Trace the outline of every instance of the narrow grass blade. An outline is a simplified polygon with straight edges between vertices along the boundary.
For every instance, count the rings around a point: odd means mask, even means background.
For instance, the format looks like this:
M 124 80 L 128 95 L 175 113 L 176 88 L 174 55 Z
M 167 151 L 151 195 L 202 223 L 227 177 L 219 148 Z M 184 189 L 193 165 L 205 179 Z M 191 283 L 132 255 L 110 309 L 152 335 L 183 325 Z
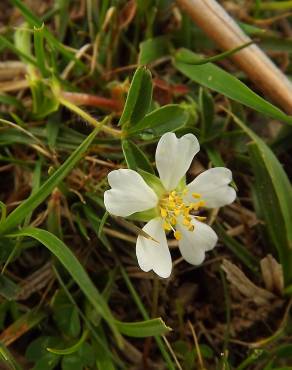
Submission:
M 46 65 L 46 61 L 47 59 L 45 54 L 44 45 L 44 23 L 40 28 L 36 27 L 34 27 L 34 48 L 38 67 L 43 77 L 47 77 L 48 75 L 48 71 Z
M 1 363 L 5 365 L 5 369 L 7 364 L 11 370 L 22 370 L 23 368 L 17 363 L 15 359 L 6 347 L 0 341 L 0 365 L 1 367 Z
M 200 65 L 194 65 L 188 64 L 188 60 L 195 57 L 197 55 L 186 49 L 182 49 L 177 52 L 175 56 L 174 66 L 182 73 L 194 81 L 202 85 L 220 93 L 257 111 L 275 119 L 278 119 L 287 123 L 292 124 L 292 117 L 287 115 L 279 109 L 255 93 L 239 80 L 231 74 L 211 63 Z
M 280 162 L 270 148 L 266 145 L 264 141 L 260 138 L 251 130 L 237 117 L 232 114 L 235 123 L 253 140 L 249 147 L 249 152 L 251 159 L 251 163 L 255 177 L 255 194 L 257 198 L 260 214 L 264 218 L 266 229 L 272 242 L 276 248 L 283 268 L 285 285 L 292 284 L 292 224 L 292 189 L 291 184 Z
M 69 157 L 55 172 L 39 189 L 36 193 L 33 194 L 14 210 L 5 220 L 0 226 L 0 232 L 5 233 L 12 229 L 18 225 L 23 221 L 27 214 L 31 212 L 40 204 L 46 199 L 53 190 L 67 175 L 74 167 L 81 158 L 88 148 L 94 139 L 96 135 L 100 129 L 98 126 Z
M 96 310 L 106 321 L 109 326 L 110 326 L 118 341 L 121 344 L 120 334 L 118 332 L 116 323 L 105 300 L 91 281 L 86 271 L 72 252 L 63 242 L 54 235 L 45 230 L 29 227 L 10 235 L 12 237 L 26 236 L 37 240 L 52 252 L 63 265 L 69 273 Z

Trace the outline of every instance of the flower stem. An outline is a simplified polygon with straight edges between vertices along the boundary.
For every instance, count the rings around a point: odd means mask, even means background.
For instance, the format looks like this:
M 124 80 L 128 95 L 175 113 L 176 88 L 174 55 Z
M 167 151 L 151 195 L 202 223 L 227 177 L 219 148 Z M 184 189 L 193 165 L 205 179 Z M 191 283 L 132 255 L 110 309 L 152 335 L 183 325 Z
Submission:
M 81 117 L 95 127 L 99 127 L 103 124 L 102 123 L 98 121 L 93 117 L 85 111 L 73 103 L 64 98 L 60 95 L 59 94 L 58 99 L 59 103 L 61 104 Z M 117 137 L 121 137 L 122 133 L 121 131 L 110 127 L 104 126 L 101 129 L 101 130 L 110 134 L 113 136 Z

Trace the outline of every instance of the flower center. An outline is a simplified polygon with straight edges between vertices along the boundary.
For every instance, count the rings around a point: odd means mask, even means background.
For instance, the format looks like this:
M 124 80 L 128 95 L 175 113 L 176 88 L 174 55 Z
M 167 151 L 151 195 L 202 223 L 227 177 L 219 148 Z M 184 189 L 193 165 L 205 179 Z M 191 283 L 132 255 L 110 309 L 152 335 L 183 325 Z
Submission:
M 186 187 L 182 192 L 172 191 L 164 195 L 161 199 L 159 205 L 161 217 L 164 219 L 163 227 L 165 231 L 174 231 L 174 237 L 178 240 L 180 240 L 182 236 L 181 232 L 175 229 L 177 222 L 179 216 L 182 221 L 182 225 L 186 227 L 190 231 L 194 231 L 194 226 L 191 222 L 192 218 L 190 213 L 198 210 L 205 205 L 205 201 L 201 200 L 201 195 L 197 193 L 192 193 L 192 197 L 194 198 L 194 202 L 185 203 L 184 196 L 188 194 L 188 190 Z M 198 216 L 192 216 L 203 222 L 207 218 Z

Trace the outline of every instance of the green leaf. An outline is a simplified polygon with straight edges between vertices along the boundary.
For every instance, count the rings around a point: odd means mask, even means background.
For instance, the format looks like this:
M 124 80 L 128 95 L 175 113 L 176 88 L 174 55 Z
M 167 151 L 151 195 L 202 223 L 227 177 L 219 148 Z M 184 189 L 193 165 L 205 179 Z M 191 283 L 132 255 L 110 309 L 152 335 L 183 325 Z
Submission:
M 168 327 L 167 327 L 164 322 L 161 318 L 155 318 L 157 319 L 144 320 L 146 321 L 130 323 L 119 322 L 117 326 L 121 332 L 122 333 L 131 337 L 136 337 L 141 338 L 150 336 L 163 335 L 167 334 L 172 329 Z
M 12 212 L 8 216 L 5 220 L 0 226 L 0 232 L 5 233 L 12 229 L 18 225 L 23 221 L 27 214 L 31 212 L 45 200 L 50 194 L 53 190 L 68 174 L 76 165 L 88 148 L 94 139 L 100 128 L 97 127 L 80 145 L 70 156 L 55 172 L 39 189 L 36 193 L 32 194 L 29 198 L 24 201 Z
M 121 125 L 124 129 L 128 127 L 133 127 L 138 122 L 142 119 L 149 110 L 152 97 L 152 85 L 151 74 L 149 70 L 145 67 L 139 67 L 134 74 L 133 78 L 128 94 L 123 112 L 119 121 L 119 125 Z
M 180 106 L 175 104 L 170 104 L 157 109 L 153 111 L 148 114 L 139 122 L 135 126 L 131 128 L 127 132 L 129 136 L 148 130 L 156 136 L 160 136 L 166 132 L 174 131 L 184 126 L 188 122 L 189 114 L 187 111 Z
M 122 276 L 131 295 L 137 307 L 145 320 L 148 320 L 149 318 L 148 314 L 143 304 L 139 295 L 135 289 L 131 281 L 122 265 L 120 265 L 120 268 Z M 167 365 L 167 369 L 171 370 L 175 370 L 177 368 L 176 367 L 173 363 L 172 359 L 169 354 L 166 348 L 164 343 L 160 337 L 161 336 L 156 335 L 154 338 Z
M 52 252 L 67 270 L 96 310 L 107 322 L 116 336 L 117 340 L 120 341 L 120 336 L 117 330 L 115 321 L 106 302 L 90 279 L 87 273 L 76 257 L 66 245 L 54 235 L 45 230 L 29 227 L 10 235 L 10 237 L 27 236 L 37 240 Z
M 141 65 L 145 65 L 150 63 L 160 58 L 169 54 L 169 43 L 168 39 L 164 36 L 158 36 L 160 37 L 151 38 L 146 40 L 141 43 L 140 44 L 140 51 L 139 55 L 138 62 Z
M 12 105 L 16 107 L 17 109 L 22 110 L 20 109 L 24 110 L 25 109 L 21 101 L 13 96 L 2 94 L 4 95 L 0 95 L 0 103 L 8 105 Z
M 68 355 L 73 353 L 77 351 L 85 340 L 86 340 L 88 336 L 88 332 L 89 331 L 85 330 L 79 340 L 73 345 L 69 347 L 61 349 L 53 348 L 48 347 L 47 350 L 52 353 L 60 355 Z
M 97 212 L 91 207 L 87 204 L 84 204 L 82 207 L 84 214 L 86 218 L 89 222 L 90 223 L 93 230 L 104 246 L 110 251 L 111 251 L 111 247 L 106 236 L 103 232 L 101 234 L 98 230 L 102 230 L 102 224 L 103 218 L 102 220 L 97 216 Z
M 236 101 L 270 117 L 281 120 L 290 124 L 292 124 L 292 117 L 287 115 L 279 109 L 255 93 L 239 80 L 231 74 L 211 63 L 200 65 L 192 65 L 187 63 L 190 59 L 195 57 L 197 55 L 186 49 L 182 49 L 177 52 L 175 56 L 175 60 L 174 64 L 177 69 L 192 80 L 202 85 L 220 93 Z
M 132 141 L 128 140 L 123 140 L 122 143 L 122 147 L 125 159 L 127 163 L 128 168 L 132 169 L 136 171 L 139 169 L 141 169 L 151 173 L 154 173 L 153 168 L 150 162 L 144 152 L 135 144 Z
M 90 368 L 94 365 L 95 357 L 96 357 L 93 348 L 87 343 L 83 343 L 79 349 L 78 351 L 73 354 L 64 356 L 62 360 L 62 370 L 81 370 Z
M 211 95 L 206 89 L 202 88 L 200 88 L 199 93 L 199 102 L 201 117 L 201 131 L 202 139 L 204 139 L 209 135 L 207 134 L 211 134 L 214 118 L 215 110 L 214 103 L 213 99 Z
M 47 370 L 54 369 L 60 360 L 60 356 L 47 351 L 47 347 L 60 345 L 62 339 L 55 337 L 41 336 L 29 344 L 26 351 L 26 358 L 31 362 L 35 363 L 34 370 Z
M 4 45 L 6 47 L 22 58 L 27 62 L 28 62 L 33 65 L 37 65 L 36 60 L 28 55 L 24 53 L 13 45 L 10 41 L 7 40 L 4 36 L 0 35 L 0 46 Z
M 266 229 L 272 242 L 277 249 L 283 269 L 285 285 L 292 284 L 292 224 L 292 188 L 287 175 L 278 159 L 272 151 L 261 138 L 260 138 L 241 121 L 236 116 L 232 114 L 235 123 L 253 140 L 249 147 L 249 152 L 251 159 L 251 163 L 255 178 L 255 193 L 259 209 L 260 217 L 264 218 Z
M 68 59 L 73 61 L 80 67 L 84 70 L 86 70 L 84 63 L 74 56 L 74 54 L 70 51 L 61 43 L 55 37 L 45 26 L 43 32 L 45 37 L 50 44 L 53 50 L 56 49 L 63 55 Z M 39 17 L 35 16 L 29 9 L 22 0 L 10 0 L 13 5 L 18 8 L 23 16 L 31 27 L 35 27 L 39 28 L 42 27 L 42 22 Z M 36 65 L 35 59 L 33 59 L 28 62 Z M 0 34 L 0 42 L 2 36 Z
M 292 264 L 292 211 L 291 207 L 292 201 L 292 192 L 291 185 L 287 176 L 281 165 L 275 155 L 267 146 L 256 143 L 249 144 L 249 151 L 252 166 L 255 177 L 255 194 L 257 198 L 260 214 L 264 219 L 266 228 L 273 244 L 277 249 L 284 273 L 285 285 L 292 284 L 292 272 L 291 268 Z
M 183 58 L 181 62 L 193 65 L 200 65 L 213 62 L 219 61 L 228 57 L 249 46 L 254 43 L 253 41 L 249 41 L 249 42 L 243 44 L 237 47 L 223 52 L 214 56 L 206 58 L 202 58 L 202 57 L 196 54 L 193 54 L 193 56 L 188 58 Z M 179 55 L 178 57 L 178 61 L 180 61 Z
M 46 62 L 47 58 L 46 58 L 44 46 L 44 24 L 41 25 L 43 26 L 39 27 L 34 26 L 34 48 L 38 67 L 43 77 L 47 77 L 48 75 L 48 71 L 46 66 Z
M 138 170 L 139 174 L 142 176 L 145 181 L 156 193 L 159 199 L 161 197 L 166 191 L 159 177 L 156 176 L 151 173 L 147 172 L 143 170 Z
M 3 362 L 6 370 L 6 365 L 10 366 L 9 367 L 9 369 L 16 370 L 22 370 L 22 368 L 16 361 L 14 357 L 4 345 L 4 344 L 0 342 L 0 367 Z
M 80 322 L 78 311 L 76 305 L 75 307 L 64 292 L 65 291 L 59 290 L 54 297 L 52 309 L 53 309 L 53 317 L 57 325 L 61 332 L 63 332 L 67 336 L 75 338 L 79 335 L 81 327 Z
M 18 285 L 16 284 L 10 279 L 2 274 L 0 276 L 0 295 L 4 297 L 5 299 L 10 300 L 15 300 L 20 289 Z

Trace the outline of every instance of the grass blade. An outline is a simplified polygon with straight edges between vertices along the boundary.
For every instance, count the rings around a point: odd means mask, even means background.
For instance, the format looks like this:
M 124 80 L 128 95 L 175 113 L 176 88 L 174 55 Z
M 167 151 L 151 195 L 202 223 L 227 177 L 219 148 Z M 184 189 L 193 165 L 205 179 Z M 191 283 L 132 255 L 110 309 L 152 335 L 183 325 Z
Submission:
M 97 127 L 81 144 L 70 156 L 55 172 L 39 189 L 36 193 L 32 195 L 27 199 L 12 212 L 8 216 L 5 220 L 0 227 L 0 232 L 5 233 L 15 227 L 21 223 L 28 213 L 32 212 L 35 208 L 45 200 L 53 190 L 67 175 L 74 167 L 81 158 L 88 148 L 98 132 L 101 127 Z
M 111 328 L 119 343 L 121 344 L 121 339 L 117 329 L 115 321 L 106 302 L 90 279 L 86 271 L 72 252 L 62 241 L 48 231 L 31 227 L 29 227 L 10 235 L 10 237 L 23 237 L 25 236 L 30 237 L 38 241 L 53 253 L 67 270 L 96 310 L 106 321 Z
M 202 85 L 220 93 L 236 101 L 270 117 L 292 124 L 292 117 L 287 115 L 279 109 L 255 93 L 239 80 L 231 74 L 211 63 L 200 65 L 193 65 L 186 63 L 197 55 L 186 49 L 182 49 L 176 53 L 174 65 L 182 73 L 194 81 Z
M 249 147 L 249 151 L 252 166 L 255 177 L 255 194 L 257 198 L 260 212 L 260 216 L 264 218 L 266 228 L 272 242 L 277 249 L 284 274 L 285 286 L 292 284 L 292 210 L 291 206 L 292 202 L 292 189 L 291 184 L 280 162 L 270 148 L 266 145 L 264 141 L 260 138 L 241 121 L 236 116 L 232 114 L 235 123 L 253 140 Z

